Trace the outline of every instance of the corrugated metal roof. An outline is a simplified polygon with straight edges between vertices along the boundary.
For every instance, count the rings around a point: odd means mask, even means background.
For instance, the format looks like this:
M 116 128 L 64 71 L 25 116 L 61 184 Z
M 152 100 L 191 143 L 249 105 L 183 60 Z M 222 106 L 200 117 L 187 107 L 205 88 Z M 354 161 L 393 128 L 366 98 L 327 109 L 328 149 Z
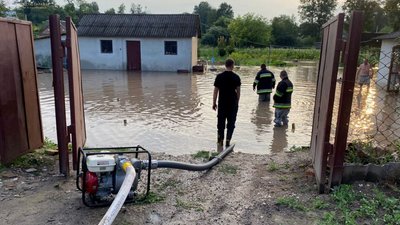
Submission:
M 200 20 L 198 15 L 190 14 L 92 14 L 88 15 L 83 15 L 78 24 L 78 36 L 101 37 L 143 37 L 172 38 L 201 37 L 200 24 Z
M 374 39 L 382 40 L 387 39 L 395 39 L 400 37 L 400 31 L 395 31 L 397 32 L 394 32 L 387 34 L 376 37 Z

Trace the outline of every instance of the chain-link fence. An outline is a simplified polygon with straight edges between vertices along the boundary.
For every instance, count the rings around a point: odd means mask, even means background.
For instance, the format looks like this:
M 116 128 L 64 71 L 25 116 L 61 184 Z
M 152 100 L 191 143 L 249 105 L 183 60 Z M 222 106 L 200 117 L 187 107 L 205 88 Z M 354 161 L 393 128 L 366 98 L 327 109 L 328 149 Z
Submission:
M 360 54 L 360 61 L 369 58 L 372 66 L 374 67 L 371 79 L 365 77 L 358 74 L 356 80 L 348 140 L 350 142 L 354 141 L 371 142 L 373 146 L 385 149 L 393 147 L 399 147 L 400 143 L 400 73 L 400 45 L 390 46 L 382 45 L 382 49 L 365 51 Z

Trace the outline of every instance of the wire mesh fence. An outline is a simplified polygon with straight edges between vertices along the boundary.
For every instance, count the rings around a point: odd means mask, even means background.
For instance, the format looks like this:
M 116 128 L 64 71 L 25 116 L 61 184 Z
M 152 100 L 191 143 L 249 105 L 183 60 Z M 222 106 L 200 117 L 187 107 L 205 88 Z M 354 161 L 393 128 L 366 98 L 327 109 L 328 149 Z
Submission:
M 371 58 L 371 64 L 373 67 L 373 72 L 370 73 L 371 78 L 367 78 L 359 74 L 356 78 L 356 82 L 350 124 L 348 142 L 361 141 L 371 143 L 372 145 L 381 149 L 396 148 L 400 148 L 400 73 L 400 45 L 396 46 L 383 48 L 377 51 L 371 51 L 360 55 L 360 59 Z

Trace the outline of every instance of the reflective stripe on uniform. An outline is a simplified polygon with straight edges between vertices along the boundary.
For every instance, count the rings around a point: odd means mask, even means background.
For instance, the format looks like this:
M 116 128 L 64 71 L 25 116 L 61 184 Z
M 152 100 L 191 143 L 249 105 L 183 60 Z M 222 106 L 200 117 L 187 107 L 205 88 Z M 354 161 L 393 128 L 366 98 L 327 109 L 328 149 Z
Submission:
M 293 92 L 293 88 L 287 88 L 286 92 L 290 92 L 288 93 Z
M 260 74 L 260 78 L 263 78 L 272 77 L 272 74 L 268 73 L 263 73 L 265 74 Z
M 291 104 L 277 103 L 276 102 L 273 106 L 274 108 L 287 109 L 291 108 Z
M 254 83 L 258 84 L 260 82 L 256 79 L 255 78 Z
M 282 97 L 284 95 L 278 91 L 276 91 L 275 95 L 279 97 Z
M 257 90 L 257 94 L 271 93 L 272 91 L 272 89 L 259 89 L 261 90 Z

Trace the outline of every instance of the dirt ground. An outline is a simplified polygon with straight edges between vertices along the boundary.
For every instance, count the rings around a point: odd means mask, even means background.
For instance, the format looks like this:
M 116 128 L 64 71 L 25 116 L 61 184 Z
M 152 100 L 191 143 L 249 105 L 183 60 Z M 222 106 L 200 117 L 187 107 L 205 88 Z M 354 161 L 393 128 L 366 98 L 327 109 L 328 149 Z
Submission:
M 157 169 L 152 174 L 152 191 L 160 200 L 153 203 L 143 204 L 129 204 L 125 205 L 113 224 L 318 224 L 324 213 L 318 210 L 296 210 L 277 203 L 281 199 L 285 197 L 293 197 L 306 206 L 316 199 L 328 199 L 330 195 L 318 195 L 316 191 L 315 179 L 311 171 L 311 161 L 308 152 L 283 152 L 270 155 L 256 155 L 240 153 L 237 149 L 210 171 L 202 172 L 195 172 L 167 169 Z M 26 169 L 16 168 L 5 168 L 0 174 L 0 224 L 97 224 L 108 208 L 89 208 L 83 205 L 80 192 L 75 185 L 75 174 L 67 178 L 58 175 L 58 169 L 55 165 L 50 167 L 37 168 L 37 171 L 26 172 Z M 202 159 L 196 159 L 191 155 L 174 156 L 159 153 L 153 155 L 153 159 L 165 159 L 196 163 L 201 163 Z

